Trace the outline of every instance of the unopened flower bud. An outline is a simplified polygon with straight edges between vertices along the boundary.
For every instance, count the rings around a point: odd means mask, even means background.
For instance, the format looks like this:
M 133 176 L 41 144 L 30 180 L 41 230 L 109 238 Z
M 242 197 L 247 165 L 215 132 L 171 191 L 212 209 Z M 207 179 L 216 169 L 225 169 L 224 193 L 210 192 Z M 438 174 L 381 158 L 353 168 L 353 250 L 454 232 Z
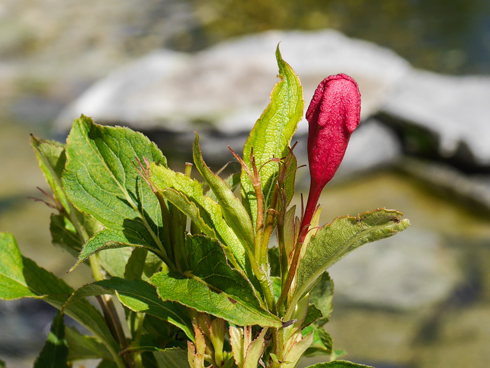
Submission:
M 360 111 L 361 103 L 358 85 L 352 78 L 344 74 L 338 74 L 325 78 L 317 88 L 306 113 L 306 118 L 309 123 L 308 148 L 308 156 L 311 182 L 307 205 L 301 228 L 302 232 L 306 231 L 305 227 L 309 226 L 323 188 L 332 178 L 336 172 L 344 156 L 351 135 L 360 123 Z

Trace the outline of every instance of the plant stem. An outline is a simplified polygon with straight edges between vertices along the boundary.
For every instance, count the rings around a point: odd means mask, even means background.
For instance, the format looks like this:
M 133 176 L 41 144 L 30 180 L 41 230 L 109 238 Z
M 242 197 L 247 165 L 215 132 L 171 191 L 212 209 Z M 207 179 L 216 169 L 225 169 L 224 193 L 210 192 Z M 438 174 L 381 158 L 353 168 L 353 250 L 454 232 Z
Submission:
M 127 340 L 124 333 L 121 323 L 114 305 L 113 299 L 107 296 L 106 301 L 111 319 L 113 324 L 115 328 L 116 334 L 122 348 L 124 351 L 128 346 Z M 134 367 L 134 363 L 131 354 L 127 352 L 122 355 L 128 367 Z
M 116 335 L 116 331 L 115 327 L 112 322 L 111 314 L 107 305 L 106 301 L 102 296 L 98 295 L 97 294 L 96 298 L 101 308 L 107 324 L 108 325 L 112 335 Z M 128 368 L 127 362 L 126 362 L 124 358 L 122 360 L 118 353 L 116 351 L 113 355 L 117 364 L 118 368 Z
M 95 254 L 89 257 L 89 259 L 90 265 L 94 279 L 97 281 L 99 281 L 104 280 L 104 276 L 102 273 L 101 269 L 97 256 L 97 254 Z
M 279 299 L 277 303 L 279 307 L 284 303 L 290 290 L 296 271 L 299 262 L 299 258 L 307 230 L 308 229 L 302 229 L 300 232 L 299 238 L 294 250 L 293 258 L 290 265 L 287 276 L 286 281 L 282 286 L 282 291 Z

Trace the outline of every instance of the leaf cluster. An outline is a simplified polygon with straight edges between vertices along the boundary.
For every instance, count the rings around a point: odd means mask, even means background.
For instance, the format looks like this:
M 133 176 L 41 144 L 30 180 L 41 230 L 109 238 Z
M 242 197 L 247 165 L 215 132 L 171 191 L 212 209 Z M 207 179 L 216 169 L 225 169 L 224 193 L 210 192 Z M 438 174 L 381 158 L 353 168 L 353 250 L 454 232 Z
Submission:
M 195 179 L 190 165 L 183 174 L 170 169 L 161 150 L 143 135 L 127 128 L 100 126 L 84 115 L 75 121 L 65 145 L 32 137 L 31 143 L 52 194 L 46 196 L 46 203 L 54 209 L 50 227 L 53 243 L 78 258 L 71 269 L 90 265 L 95 280 L 76 290 L 20 254 L 15 238 L 6 232 L 0 234 L 0 298 L 9 300 L 27 297 L 42 299 L 60 311 L 54 320 L 46 345 L 35 363 L 35 367 L 68 367 L 74 360 L 101 358 L 100 367 L 184 367 L 293 368 L 303 355 L 330 355 L 332 362 L 319 364 L 312 367 L 362 367 L 353 363 L 337 361 L 332 340 L 324 328 L 332 312 L 333 283 L 327 272 L 328 267 L 361 245 L 393 235 L 410 225 L 398 211 L 379 209 L 354 217 L 342 217 L 318 228 L 319 210 L 304 242 L 298 245 L 300 219 L 291 205 L 297 163 L 290 142 L 303 113 L 302 87 L 296 75 L 277 50 L 280 82 L 272 90 L 271 102 L 257 122 L 244 147 L 243 158 L 232 152 L 243 168 L 241 172 L 224 179 L 210 170 L 203 159 L 197 134 L 193 147 L 194 164 L 200 179 Z M 90 330 L 93 335 L 83 335 L 75 329 L 64 325 L 63 315 L 68 315 Z M 292 251 L 302 246 L 298 265 L 291 266 Z M 115 303 L 122 304 L 124 315 L 117 314 Z M 278 246 L 269 247 L 275 231 Z M 97 301 L 98 309 L 88 301 Z

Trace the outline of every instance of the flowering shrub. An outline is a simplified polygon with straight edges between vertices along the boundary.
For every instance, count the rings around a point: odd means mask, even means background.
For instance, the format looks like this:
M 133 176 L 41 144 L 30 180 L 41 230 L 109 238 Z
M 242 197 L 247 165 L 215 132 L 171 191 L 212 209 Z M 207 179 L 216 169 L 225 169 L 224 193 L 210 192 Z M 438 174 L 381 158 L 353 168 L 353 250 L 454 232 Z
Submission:
M 272 90 L 271 102 L 257 122 L 244 146 L 243 156 L 230 152 L 241 165 L 241 172 L 223 179 L 207 167 L 202 155 L 197 134 L 193 147 L 194 165 L 202 181 L 194 179 L 191 164 L 181 174 L 170 169 L 162 152 L 144 136 L 127 128 L 100 126 L 84 115 L 75 121 L 65 145 L 32 137 L 32 146 L 52 192 L 45 202 L 54 209 L 50 228 L 53 242 L 78 258 L 72 269 L 84 264 L 90 265 L 95 280 L 76 290 L 21 255 L 13 236 L 7 233 L 0 234 L 0 298 L 9 300 L 26 297 L 43 299 L 60 311 L 54 320 L 47 343 L 35 363 L 36 367 L 68 367 L 72 360 L 101 358 L 100 367 L 183 367 L 294 368 L 302 356 L 325 355 L 328 362 L 315 364 L 315 368 L 362 367 L 357 364 L 336 360 L 339 355 L 324 327 L 332 311 L 333 283 L 326 270 L 345 255 L 363 244 L 394 235 L 410 224 L 398 211 L 379 209 L 353 217 L 340 217 L 325 225 L 318 226 L 320 210 L 318 202 L 322 189 L 334 175 L 343 157 L 351 134 L 358 125 L 360 117 L 360 95 L 356 82 L 344 74 L 328 77 L 320 84 L 306 113 L 309 123 L 308 154 L 311 184 L 305 213 L 298 213 L 290 203 L 293 196 L 297 162 L 289 143 L 303 114 L 302 86 L 291 67 L 283 61 L 278 49 L 276 55 L 281 79 Z M 93 333 L 89 336 L 63 324 L 63 314 L 70 316 Z M 118 314 L 114 303 L 122 304 L 124 315 Z M 88 302 L 92 297 L 98 302 L 98 309 Z M 275 230 L 277 236 L 271 248 L 271 237 Z

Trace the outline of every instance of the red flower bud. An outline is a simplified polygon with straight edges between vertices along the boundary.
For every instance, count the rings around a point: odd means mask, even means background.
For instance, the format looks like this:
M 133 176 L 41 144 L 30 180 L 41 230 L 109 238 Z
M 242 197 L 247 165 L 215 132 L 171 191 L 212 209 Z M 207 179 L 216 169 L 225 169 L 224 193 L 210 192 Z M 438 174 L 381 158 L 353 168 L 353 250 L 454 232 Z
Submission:
M 302 232 L 306 233 L 305 227 L 309 226 L 323 188 L 332 178 L 336 172 L 344 156 L 352 132 L 356 129 L 360 121 L 360 111 L 361 103 L 358 85 L 352 78 L 344 74 L 330 76 L 323 80 L 317 88 L 306 113 L 306 118 L 309 122 L 308 155 L 311 182 L 307 205 L 301 227 Z

